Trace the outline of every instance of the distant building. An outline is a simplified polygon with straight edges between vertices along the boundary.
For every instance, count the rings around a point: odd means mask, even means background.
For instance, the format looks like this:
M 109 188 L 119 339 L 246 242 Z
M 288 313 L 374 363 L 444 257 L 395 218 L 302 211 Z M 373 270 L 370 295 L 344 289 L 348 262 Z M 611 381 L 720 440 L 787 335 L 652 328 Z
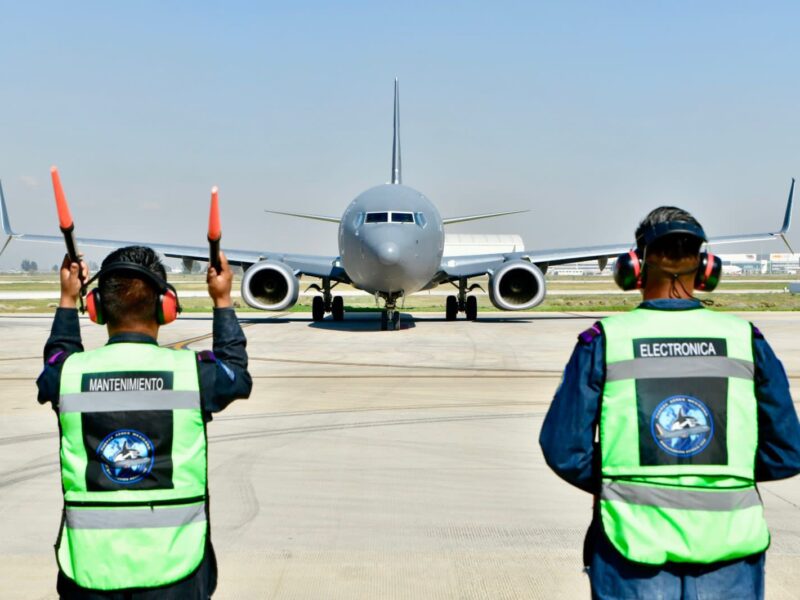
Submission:
M 764 254 L 745 253 L 741 254 L 719 254 L 723 267 L 723 273 L 730 276 L 743 275 L 776 274 L 793 275 L 800 275 L 800 254 L 780 253 Z M 548 275 L 563 276 L 574 275 L 610 275 L 613 271 L 614 264 L 616 259 L 612 258 L 605 269 L 601 271 L 597 260 L 595 260 L 552 266 L 547 271 Z
M 464 256 L 468 255 L 519 252 L 525 249 L 521 236 L 514 234 L 445 234 L 444 256 Z
M 617 259 L 609 259 L 607 266 L 601 271 L 599 262 L 597 260 L 581 261 L 581 262 L 550 266 L 547 271 L 548 275 L 560 276 L 609 275 L 612 273 L 614 264 Z
M 800 273 L 800 254 L 778 253 L 773 253 L 769 255 L 769 273 L 795 275 Z
M 766 272 L 766 266 L 764 262 L 760 260 L 757 254 L 748 253 L 746 254 L 720 254 L 719 256 L 723 264 L 723 273 L 731 275 L 744 275 L 761 274 Z

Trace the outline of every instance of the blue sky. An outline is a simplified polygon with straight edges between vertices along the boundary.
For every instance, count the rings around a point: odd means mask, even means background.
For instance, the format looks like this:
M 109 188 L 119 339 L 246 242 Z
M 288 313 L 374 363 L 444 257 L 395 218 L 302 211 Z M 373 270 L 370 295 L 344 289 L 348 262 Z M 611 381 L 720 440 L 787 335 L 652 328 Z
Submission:
M 774 228 L 780 223 L 790 177 L 800 175 L 797 6 L 793 3 L 687 2 L 432 3 L 106 2 L 6 3 L 0 40 L 0 172 L 14 228 L 29 233 L 58 233 L 48 168 L 58 164 L 80 235 L 203 245 L 210 186 L 220 185 L 224 246 L 336 255 L 336 227 L 264 214 L 263 207 L 338 215 L 354 195 L 390 177 L 392 79 L 400 78 L 404 182 L 431 197 L 444 216 L 503 209 L 531 208 L 525 216 L 455 226 L 452 232 L 519 233 L 530 249 L 627 241 L 640 217 L 658 204 L 675 204 L 694 212 L 712 235 Z M 62 248 L 18 243 L 0 257 L 0 268 L 17 267 L 23 257 L 43 264 L 57 263 Z M 749 251 L 784 251 L 779 243 L 742 247 Z M 789 238 L 800 248 L 797 229 Z

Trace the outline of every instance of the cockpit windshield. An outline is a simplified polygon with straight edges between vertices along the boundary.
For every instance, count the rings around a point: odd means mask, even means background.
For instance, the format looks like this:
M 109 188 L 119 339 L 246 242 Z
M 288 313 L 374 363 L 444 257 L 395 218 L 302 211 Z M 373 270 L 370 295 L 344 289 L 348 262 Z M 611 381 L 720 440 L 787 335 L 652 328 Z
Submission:
M 366 214 L 366 223 L 383 223 L 388 222 L 388 212 L 370 212 Z
M 416 213 L 410 212 L 391 211 L 393 212 L 373 212 L 361 213 L 356 222 L 356 227 L 359 227 L 361 223 L 387 223 L 416 224 L 424 229 L 427 223 L 424 215 L 420 212 Z
M 414 223 L 414 217 L 413 213 L 407 212 L 391 212 L 391 221 L 398 223 Z

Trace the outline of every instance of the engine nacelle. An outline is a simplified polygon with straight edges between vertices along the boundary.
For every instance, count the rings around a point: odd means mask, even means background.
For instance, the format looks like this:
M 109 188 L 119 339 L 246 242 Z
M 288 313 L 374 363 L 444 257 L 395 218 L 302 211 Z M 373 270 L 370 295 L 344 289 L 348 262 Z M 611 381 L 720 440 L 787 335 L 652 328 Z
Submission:
M 275 261 L 265 260 L 253 265 L 245 271 L 241 286 L 242 297 L 247 304 L 256 309 L 272 311 L 282 311 L 291 307 L 297 302 L 300 284 L 292 269 L 284 263 Z
M 530 309 L 538 305 L 544 300 L 546 292 L 545 278 L 541 270 L 534 264 L 521 260 L 514 260 L 503 264 L 489 277 L 489 296 L 492 303 L 496 308 L 509 311 Z

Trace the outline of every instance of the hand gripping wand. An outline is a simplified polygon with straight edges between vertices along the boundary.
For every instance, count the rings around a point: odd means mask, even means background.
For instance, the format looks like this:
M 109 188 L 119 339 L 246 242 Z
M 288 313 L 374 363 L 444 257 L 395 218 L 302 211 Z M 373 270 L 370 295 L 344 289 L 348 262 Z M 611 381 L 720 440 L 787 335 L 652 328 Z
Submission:
M 80 265 L 81 259 L 78 250 L 74 235 L 74 224 L 60 180 L 59 172 L 56 166 L 51 166 L 51 176 L 54 192 L 59 221 L 59 225 L 64 238 L 67 251 L 70 261 L 79 265 L 79 279 L 83 284 L 83 275 Z M 81 294 L 80 298 L 81 312 L 83 312 L 83 295 Z
M 219 212 L 218 189 L 215 185 L 211 191 L 211 198 L 208 233 L 209 251 L 209 265 L 215 269 L 218 274 L 221 270 L 220 255 L 221 228 Z

